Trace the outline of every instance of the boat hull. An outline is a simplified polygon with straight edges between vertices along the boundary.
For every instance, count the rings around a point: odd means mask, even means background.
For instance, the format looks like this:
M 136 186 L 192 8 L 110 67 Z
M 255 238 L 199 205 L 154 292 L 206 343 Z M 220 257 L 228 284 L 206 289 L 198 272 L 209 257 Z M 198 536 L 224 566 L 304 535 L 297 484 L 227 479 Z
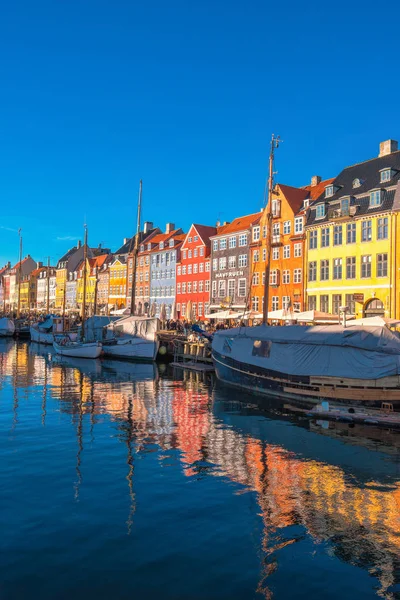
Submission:
M 15 327 L 14 323 L 11 319 L 5 318 L 1 318 L 0 321 L 0 337 L 11 337 L 14 335 L 15 331 Z
M 38 330 L 35 326 L 31 326 L 30 329 L 31 340 L 36 343 L 42 344 L 53 345 L 55 339 L 53 332 L 45 332 Z M 77 333 L 69 333 L 68 335 L 71 340 L 75 341 L 77 337 Z
M 155 361 L 157 355 L 159 346 L 159 341 L 153 341 L 145 340 L 138 338 L 135 338 L 123 343 L 108 344 L 103 346 L 104 355 L 111 357 L 138 360 Z
M 335 378 L 328 378 L 327 385 L 320 385 L 315 378 L 304 376 L 297 378 L 297 381 L 289 381 L 286 373 L 270 372 L 266 369 L 232 359 L 213 350 L 212 355 L 217 378 L 223 383 L 259 394 L 280 398 L 284 400 L 291 400 L 307 406 L 318 404 L 322 401 L 327 400 L 341 403 L 370 406 L 381 406 L 382 401 L 387 401 L 400 408 L 400 387 L 387 389 L 384 381 L 380 384 L 379 380 L 364 381 L 365 387 L 360 386 L 357 380 L 353 386 L 350 379 L 340 381 Z
M 67 344 L 63 345 L 54 341 L 53 346 L 57 354 L 64 356 L 76 358 L 83 358 L 94 359 L 99 357 L 102 351 L 102 345 L 98 342 L 89 343 L 81 344 Z

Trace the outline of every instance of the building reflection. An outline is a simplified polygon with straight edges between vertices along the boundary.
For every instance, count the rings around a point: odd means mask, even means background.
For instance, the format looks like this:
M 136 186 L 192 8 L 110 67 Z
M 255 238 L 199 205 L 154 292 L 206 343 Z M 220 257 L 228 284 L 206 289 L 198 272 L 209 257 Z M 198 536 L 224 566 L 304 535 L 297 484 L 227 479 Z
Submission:
M 22 399 L 19 394 L 36 383 L 42 385 L 42 422 L 45 426 L 50 399 L 60 402 L 61 410 L 72 415 L 77 441 L 75 494 L 77 498 L 82 484 L 82 468 L 84 453 L 84 425 L 87 420 L 92 431 L 101 417 L 111 419 L 118 433 L 118 438 L 126 447 L 126 476 L 130 507 L 127 517 L 128 533 L 132 527 L 136 506 L 135 479 L 135 458 L 138 453 L 172 450 L 177 452 L 185 477 L 195 477 L 201 474 L 228 479 L 244 490 L 255 494 L 263 523 L 262 549 L 264 558 L 258 591 L 271 598 L 268 581 L 279 565 L 279 551 L 306 534 L 312 537 L 315 544 L 329 542 L 333 552 L 339 559 L 366 570 L 379 581 L 378 595 L 385 598 L 394 598 L 389 589 L 400 582 L 400 475 L 389 483 L 379 481 L 379 474 L 361 483 L 354 473 L 343 467 L 305 458 L 279 445 L 270 443 L 253 432 L 247 434 L 215 417 L 209 387 L 198 373 L 186 373 L 180 380 L 159 378 L 154 365 L 135 365 L 113 361 L 77 364 L 54 357 L 48 349 L 41 349 L 40 354 L 25 344 L 12 344 L 6 351 L 0 348 L 0 382 L 10 378 L 14 391 L 14 427 L 18 426 L 18 412 Z M 333 430 L 312 423 L 312 428 L 332 437 L 344 435 L 344 424 Z M 358 438 L 353 434 L 347 436 L 352 444 L 363 444 L 366 438 Z

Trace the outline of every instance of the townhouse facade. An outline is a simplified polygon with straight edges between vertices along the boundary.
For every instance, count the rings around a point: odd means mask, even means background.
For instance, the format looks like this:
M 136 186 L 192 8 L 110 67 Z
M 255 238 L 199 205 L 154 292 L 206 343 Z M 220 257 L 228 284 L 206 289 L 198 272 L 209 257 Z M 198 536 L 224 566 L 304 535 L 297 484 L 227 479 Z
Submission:
M 51 279 L 53 276 L 55 284 L 55 275 L 56 271 L 54 267 L 49 268 L 45 267 L 40 269 L 37 276 L 36 289 L 36 308 L 39 310 L 46 310 L 47 306 L 47 296 L 49 296 L 49 308 L 54 309 L 54 302 L 52 305 L 51 298 Z M 55 288 L 54 293 L 55 295 Z
M 218 229 L 217 234 L 210 237 L 211 243 L 211 276 L 210 313 L 225 309 L 231 309 L 239 311 L 246 311 L 249 307 L 250 301 L 249 296 L 252 273 L 251 263 L 252 228 L 260 223 L 261 212 L 237 218 Z
M 211 261 L 211 242 L 210 237 L 215 236 L 218 232 L 216 227 L 208 226 L 197 224 L 192 224 L 183 242 L 180 253 L 180 259 L 177 263 L 176 272 L 176 316 L 183 319 L 192 317 L 195 320 L 204 320 L 209 311 L 210 303 Z M 191 315 L 187 314 L 187 306 Z
M 19 283 L 21 286 L 21 290 L 23 298 L 23 309 L 21 302 L 21 292 L 20 295 L 20 306 L 21 310 L 27 310 L 29 302 L 29 281 L 27 284 L 27 279 L 32 271 L 37 267 L 37 264 L 29 254 L 21 261 L 20 265 L 19 261 L 15 266 L 10 269 L 5 278 L 10 280 L 6 283 L 6 287 L 8 294 L 8 306 L 6 306 L 6 310 L 16 310 L 18 303 L 18 297 Z
M 324 191 L 310 206 L 306 224 L 307 246 L 307 277 L 306 284 L 307 308 L 338 314 L 342 306 L 346 307 L 349 313 L 358 317 L 378 315 L 386 317 L 398 317 L 400 302 L 398 294 L 399 274 L 398 246 L 399 242 L 400 180 L 400 154 L 397 143 L 393 139 L 381 143 L 378 157 L 346 168 L 330 183 L 326 185 Z
M 150 306 L 150 258 L 149 254 L 151 247 L 149 243 L 153 237 L 161 232 L 160 228 L 155 228 L 152 222 L 146 221 L 143 226 L 143 231 L 140 231 L 138 245 L 139 245 L 136 266 L 135 314 L 141 315 L 145 314 L 149 314 Z M 130 310 L 131 302 L 132 285 L 133 277 L 133 253 L 134 247 L 128 256 L 128 268 L 127 270 L 128 280 L 126 296 L 126 305 Z
M 150 262 L 150 272 L 149 276 L 150 294 L 150 314 L 154 316 L 160 317 L 163 304 L 165 307 L 166 320 L 172 317 L 174 303 L 176 296 L 176 264 L 180 257 L 180 249 L 185 237 L 181 229 L 176 229 L 174 223 L 167 223 L 165 233 L 160 233 L 154 236 L 147 244 L 152 246 L 149 254 Z M 147 282 L 139 281 L 139 289 L 141 285 L 147 286 Z

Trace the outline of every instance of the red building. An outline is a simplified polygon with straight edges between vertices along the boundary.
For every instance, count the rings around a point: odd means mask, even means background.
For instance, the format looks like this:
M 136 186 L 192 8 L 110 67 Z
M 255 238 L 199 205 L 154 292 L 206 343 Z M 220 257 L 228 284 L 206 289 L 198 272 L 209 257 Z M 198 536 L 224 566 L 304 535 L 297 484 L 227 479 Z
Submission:
M 211 246 L 210 237 L 217 234 L 217 230 L 215 227 L 193 224 L 190 229 L 181 247 L 181 253 L 180 260 L 177 264 L 176 285 L 176 310 L 178 318 L 192 320 L 199 319 L 204 321 L 204 315 L 208 313 L 210 300 L 210 262 Z

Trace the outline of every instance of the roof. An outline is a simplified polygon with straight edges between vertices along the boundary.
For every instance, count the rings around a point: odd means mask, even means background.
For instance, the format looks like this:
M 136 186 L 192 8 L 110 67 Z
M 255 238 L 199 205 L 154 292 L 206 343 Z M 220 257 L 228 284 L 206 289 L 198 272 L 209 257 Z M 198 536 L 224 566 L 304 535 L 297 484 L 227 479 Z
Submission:
M 132 250 L 131 245 L 132 243 L 133 245 L 133 240 L 134 236 L 133 236 L 129 238 L 125 238 L 126 240 L 122 246 L 113 254 L 117 255 L 122 254 L 127 254 Z
M 89 259 L 89 264 L 91 268 L 95 268 L 96 267 L 100 268 L 105 262 L 109 256 L 109 254 L 103 254 Z
M 79 249 L 75 246 L 67 251 L 67 253 L 65 254 L 59 259 L 57 264 L 64 263 L 62 262 L 67 262 L 70 257 Z
M 298 188 L 282 184 L 277 184 L 280 190 L 284 196 L 293 212 L 294 213 L 298 212 L 302 206 L 305 199 L 309 197 L 309 193 L 306 189 Z
M 159 233 L 150 239 L 144 241 L 144 244 L 148 242 L 155 245 L 155 247 L 151 249 L 152 252 L 157 251 L 161 242 L 166 242 L 172 239 L 180 242 L 184 240 L 187 234 L 183 234 L 181 229 L 176 229 L 168 233 Z
M 335 178 L 331 178 L 323 181 L 314 186 L 310 185 L 306 186 L 303 187 L 303 189 L 308 191 L 309 193 L 309 197 L 311 201 L 315 200 L 325 191 L 325 187 L 329 185 L 333 182 Z
M 228 224 L 218 228 L 217 233 L 211 237 L 215 237 L 221 235 L 227 235 L 233 233 L 239 232 L 248 229 L 259 221 L 261 216 L 261 212 L 257 212 L 249 215 L 238 217 Z

